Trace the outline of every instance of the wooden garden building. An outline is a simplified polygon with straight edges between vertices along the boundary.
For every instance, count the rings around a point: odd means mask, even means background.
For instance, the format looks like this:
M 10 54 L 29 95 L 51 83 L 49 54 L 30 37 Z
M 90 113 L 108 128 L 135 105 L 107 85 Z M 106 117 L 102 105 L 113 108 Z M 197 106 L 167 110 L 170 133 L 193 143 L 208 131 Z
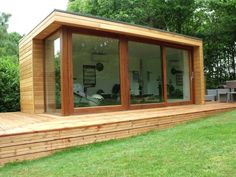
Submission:
M 0 114 L 0 166 L 6 163 L 36 158 L 48 155 L 66 148 L 81 145 L 138 135 L 147 131 L 168 128 L 187 121 L 205 117 L 223 112 L 232 110 L 236 108 L 236 104 L 212 102 L 204 104 L 205 91 L 203 65 L 203 46 L 201 39 L 168 32 L 162 30 L 113 21 L 96 17 L 75 14 L 58 10 L 54 11 L 20 41 L 19 49 L 20 55 L 20 84 L 21 112 L 5 113 Z
M 20 80 L 21 102 L 21 111 L 27 113 L 43 113 L 67 115 L 99 112 L 118 111 L 134 109 L 154 108 L 187 104 L 203 104 L 205 95 L 203 65 L 203 53 L 202 40 L 197 38 L 187 36 L 147 27 L 118 22 L 96 17 L 75 14 L 58 10 L 55 10 L 49 15 L 27 35 L 20 42 L 19 48 L 20 54 Z

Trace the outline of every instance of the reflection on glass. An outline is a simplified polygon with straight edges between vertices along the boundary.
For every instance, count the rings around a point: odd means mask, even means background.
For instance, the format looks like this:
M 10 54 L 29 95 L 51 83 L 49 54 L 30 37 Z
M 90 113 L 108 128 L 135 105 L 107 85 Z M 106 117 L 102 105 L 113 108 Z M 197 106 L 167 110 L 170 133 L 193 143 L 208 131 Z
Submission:
M 88 107 L 99 106 L 114 105 L 121 104 L 120 97 L 120 89 L 119 66 L 119 41 L 116 39 L 78 34 L 72 34 L 72 41 L 73 47 L 72 51 L 73 67 L 73 78 L 74 106 L 77 107 Z
M 189 64 L 188 51 L 184 50 L 171 48 L 167 48 L 167 84 L 168 102 L 189 101 L 190 99 L 190 87 L 189 68 Z
M 46 112 L 48 112 L 52 113 L 60 110 L 61 108 L 61 97 L 60 72 L 60 41 L 59 34 L 55 34 L 45 40 L 45 88 L 46 108 Z
M 155 103 L 163 102 L 162 83 L 162 70 L 161 57 L 160 46 L 156 45 L 149 44 L 136 42 L 129 42 L 128 47 L 129 51 L 128 52 L 129 73 L 130 87 L 130 92 L 131 104 Z

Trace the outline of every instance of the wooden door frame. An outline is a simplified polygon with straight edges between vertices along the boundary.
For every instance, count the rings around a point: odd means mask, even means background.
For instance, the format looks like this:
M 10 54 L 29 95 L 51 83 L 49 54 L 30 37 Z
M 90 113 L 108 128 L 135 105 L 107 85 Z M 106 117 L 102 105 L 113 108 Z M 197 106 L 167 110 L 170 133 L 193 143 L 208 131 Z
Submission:
M 148 108 L 155 108 L 167 106 L 171 106 L 187 104 L 194 104 L 194 81 L 190 80 L 190 97 L 190 101 L 184 101 L 169 103 L 167 101 L 167 80 L 166 68 L 167 70 L 166 61 L 166 47 L 188 50 L 189 62 L 190 79 L 193 71 L 193 51 L 192 47 L 179 45 L 148 39 L 123 35 L 114 34 L 109 32 L 90 30 L 79 28 L 62 27 L 62 49 L 61 47 L 62 55 L 62 67 L 61 71 L 62 83 L 61 81 L 62 91 L 61 95 L 62 97 L 62 115 L 81 114 L 91 113 L 108 112 L 127 110 L 139 109 Z M 72 34 L 84 34 L 94 36 L 98 36 L 119 39 L 119 63 L 120 79 L 121 101 L 121 105 L 104 106 L 88 107 L 74 107 L 73 88 L 73 73 L 72 50 Z M 159 103 L 135 104 L 130 104 L 130 87 L 128 67 L 128 41 L 134 41 L 151 44 L 159 45 L 161 49 L 162 75 L 163 93 L 163 102 Z
M 72 49 L 71 42 L 71 36 L 70 32 L 67 27 L 64 27 L 64 25 L 61 29 L 61 113 L 64 117 L 65 116 L 73 114 L 73 79 L 72 70 L 73 72 L 72 60 L 71 47 Z
M 90 36 L 96 36 L 110 38 L 117 39 L 119 42 L 119 70 L 120 86 L 121 100 L 121 104 L 119 105 L 98 106 L 92 107 L 74 107 L 74 100 L 75 99 L 71 100 L 73 107 L 73 113 L 76 114 L 96 113 L 109 112 L 120 111 L 129 109 L 129 100 L 127 96 L 128 92 L 126 91 L 129 86 L 129 83 L 127 79 L 128 71 L 125 66 L 126 66 L 128 61 L 126 55 L 128 48 L 127 44 L 127 39 L 115 34 L 99 31 L 91 30 L 87 30 L 80 28 L 69 28 L 69 35 L 71 36 L 70 39 L 69 43 L 72 44 L 72 34 L 82 34 Z M 71 61 L 72 65 L 73 65 L 72 59 L 72 49 L 71 47 L 70 52 L 71 57 L 69 57 Z M 73 78 L 73 66 L 71 67 L 72 71 L 71 73 Z M 72 83 L 73 85 L 73 80 L 72 78 Z M 73 94 L 73 89 L 72 92 Z
M 162 80 L 163 84 L 163 98 L 165 106 L 167 106 L 167 98 L 168 100 L 167 91 L 167 71 L 166 67 L 167 69 L 166 56 L 166 48 L 165 46 L 161 46 L 161 51 L 162 65 L 163 69 L 162 67 L 163 82 Z
M 120 90 L 121 98 L 121 102 L 123 109 L 124 110 L 128 110 L 130 107 L 130 84 L 129 79 L 128 62 L 128 41 L 126 37 L 122 36 L 121 35 L 119 42 L 119 50 L 120 58 L 119 56 L 120 62 L 120 80 L 121 86 Z
M 194 101 L 194 80 L 192 79 L 193 71 L 194 73 L 193 66 L 193 52 L 192 48 L 178 48 L 176 49 L 182 49 L 183 50 L 187 51 L 188 53 L 188 58 L 189 64 L 188 62 L 189 70 L 189 80 L 190 96 L 190 100 L 184 101 L 172 102 L 168 102 L 168 97 L 166 100 L 166 106 L 174 106 L 183 105 L 192 104 L 196 103 Z M 177 47 L 164 46 L 164 48 L 171 48 L 175 49 Z M 167 59 L 165 56 L 165 60 Z M 165 70 L 167 69 L 165 66 Z M 167 80 L 167 75 L 166 78 Z

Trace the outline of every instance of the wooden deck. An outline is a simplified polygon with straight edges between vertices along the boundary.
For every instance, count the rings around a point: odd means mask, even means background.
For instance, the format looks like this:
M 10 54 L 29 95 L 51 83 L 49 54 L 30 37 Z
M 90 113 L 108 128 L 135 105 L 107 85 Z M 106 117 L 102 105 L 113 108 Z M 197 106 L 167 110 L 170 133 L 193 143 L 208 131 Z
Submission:
M 236 104 L 228 103 L 210 103 L 203 105 L 190 105 L 169 107 L 161 108 L 138 110 L 104 113 L 84 115 L 76 115 L 64 117 L 56 115 L 40 114 L 10 113 L 4 113 L 0 114 L 0 163 L 1 165 L 8 162 L 19 161 L 28 159 L 32 159 L 44 156 L 65 148 L 80 145 L 103 141 L 113 139 L 127 137 L 135 135 L 155 129 L 161 129 L 173 126 L 180 123 L 214 114 L 231 110 L 236 108 Z

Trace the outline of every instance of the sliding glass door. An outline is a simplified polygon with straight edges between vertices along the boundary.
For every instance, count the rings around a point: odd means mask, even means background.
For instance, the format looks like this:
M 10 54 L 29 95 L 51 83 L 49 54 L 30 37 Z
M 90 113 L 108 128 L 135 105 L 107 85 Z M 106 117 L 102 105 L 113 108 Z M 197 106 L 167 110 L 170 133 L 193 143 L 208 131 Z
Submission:
M 51 113 L 60 112 L 61 108 L 61 44 L 60 33 L 56 33 L 45 40 L 45 59 L 44 63 L 45 65 L 44 69 L 45 79 L 45 110 L 47 113 Z
M 130 93 L 130 104 L 143 104 L 158 103 L 163 102 L 163 89 L 162 85 L 163 81 L 162 70 L 161 53 L 160 46 L 152 44 L 136 42 L 128 42 L 128 67 L 129 71 Z
M 73 76 L 73 83 L 74 107 L 79 108 L 122 105 L 121 100 L 121 94 L 127 95 L 128 103 L 133 106 L 142 105 L 146 107 L 151 104 L 157 104 L 161 103 L 167 105 L 170 103 L 177 103 L 191 101 L 190 71 L 189 51 L 177 48 L 172 48 L 158 45 L 154 43 L 149 43 L 127 40 L 127 67 L 127 78 L 122 78 L 128 81 L 128 86 L 122 91 L 130 94 L 121 93 L 120 80 L 120 60 L 122 60 L 120 52 L 124 52 L 119 47 L 119 39 L 85 34 L 74 33 L 72 36 L 72 54 Z M 163 57 L 163 48 L 165 50 L 165 54 Z
M 144 108 L 153 108 L 159 105 L 166 106 L 176 104 L 191 103 L 191 83 L 190 74 L 192 71 L 190 57 L 191 53 L 189 49 L 176 48 L 160 43 L 153 41 L 149 42 L 145 40 L 132 39 L 112 35 L 106 36 L 106 34 L 97 34 L 81 33 L 77 32 L 68 32 L 66 37 L 60 33 L 56 33 L 45 40 L 45 108 L 46 112 L 54 113 L 63 110 L 66 103 L 62 102 L 62 98 L 67 101 L 69 109 L 73 110 L 68 114 L 75 113 L 99 112 L 102 111 Z M 68 42 L 68 49 L 60 46 Z M 61 78 L 66 74 L 69 76 Z M 68 82 L 64 79 L 68 78 Z
M 80 34 L 72 34 L 72 52 L 73 74 L 73 85 L 74 103 L 74 107 L 89 107 L 102 106 L 117 105 L 121 105 L 120 90 L 120 78 L 119 55 L 119 40 L 111 38 L 96 36 Z
M 166 48 L 166 68 L 167 78 L 166 83 L 167 81 L 167 92 L 168 102 L 177 102 L 190 101 L 190 74 L 189 53 L 187 50 L 172 48 Z

